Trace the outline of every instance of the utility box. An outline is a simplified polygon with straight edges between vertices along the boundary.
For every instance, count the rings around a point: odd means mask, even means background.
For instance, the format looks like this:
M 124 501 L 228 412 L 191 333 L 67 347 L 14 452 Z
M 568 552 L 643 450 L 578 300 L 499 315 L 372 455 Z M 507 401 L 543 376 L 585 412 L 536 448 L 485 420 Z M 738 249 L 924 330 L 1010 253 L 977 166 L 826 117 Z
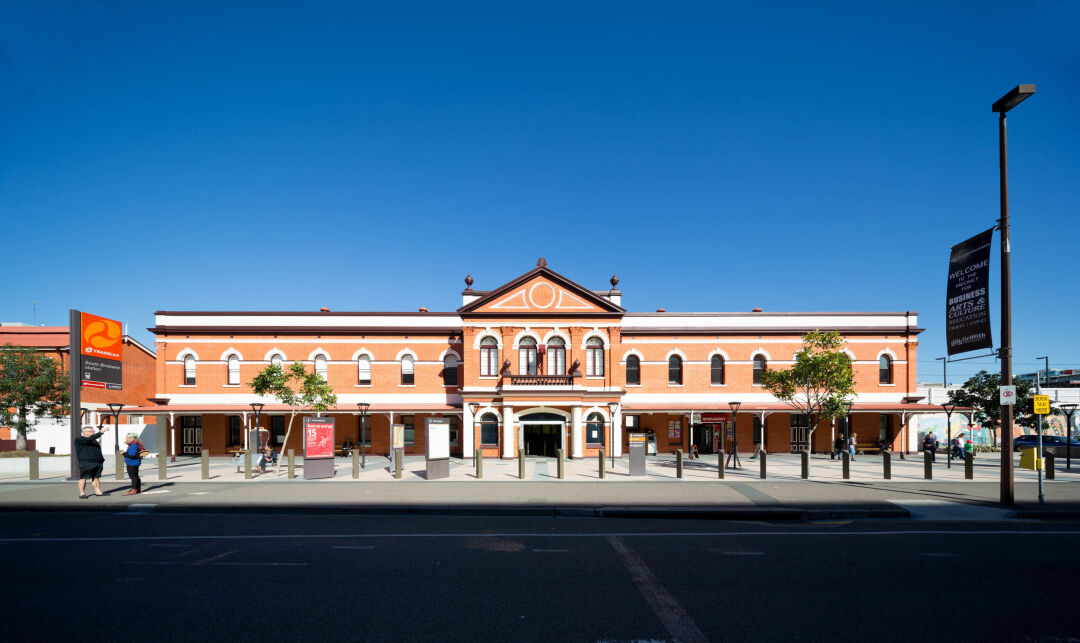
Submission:
M 634 476 L 641 476 L 646 475 L 646 454 L 648 446 L 648 435 L 644 433 L 628 433 L 629 447 L 629 475 Z

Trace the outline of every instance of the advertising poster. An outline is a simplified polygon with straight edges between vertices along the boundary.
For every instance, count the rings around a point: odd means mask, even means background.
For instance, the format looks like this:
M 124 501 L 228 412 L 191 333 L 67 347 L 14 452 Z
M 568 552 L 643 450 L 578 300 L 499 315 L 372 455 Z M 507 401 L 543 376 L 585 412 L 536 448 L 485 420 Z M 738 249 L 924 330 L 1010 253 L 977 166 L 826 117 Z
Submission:
M 334 418 L 310 417 L 304 417 L 304 459 L 329 458 L 334 457 L 334 437 L 335 430 Z
M 947 284 L 947 308 L 946 327 L 948 354 L 952 355 L 979 349 L 992 347 L 989 295 L 989 267 L 993 228 L 952 247 Z
M 123 345 L 122 326 L 120 322 L 88 313 L 82 311 L 80 325 L 81 387 L 114 390 L 122 390 L 122 351 Z

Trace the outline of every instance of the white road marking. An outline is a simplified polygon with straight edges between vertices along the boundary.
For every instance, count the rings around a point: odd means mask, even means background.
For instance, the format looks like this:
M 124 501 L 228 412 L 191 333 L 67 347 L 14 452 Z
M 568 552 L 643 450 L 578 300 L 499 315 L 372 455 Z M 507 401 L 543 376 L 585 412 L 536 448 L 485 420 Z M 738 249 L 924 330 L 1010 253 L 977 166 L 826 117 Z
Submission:
M 167 493 L 171 493 L 171 490 L 153 490 L 151 491 L 141 492 L 140 495 L 163 494 Z
M 211 535 L 134 536 L 66 537 L 33 538 L 29 537 L 0 538 L 0 543 L 67 542 L 122 542 L 204 540 L 341 539 L 459 538 L 605 538 L 616 537 L 639 538 L 679 538 L 784 537 L 798 536 L 823 537 L 891 536 L 916 536 L 965 535 L 969 536 L 992 535 L 1080 536 L 1080 530 L 1045 530 L 1041 531 L 1009 530 L 953 530 L 830 531 L 826 532 L 801 531 L 711 532 L 666 532 L 540 533 L 525 532 L 519 533 L 464 532 L 444 533 L 372 533 Z
M 674 639 L 682 643 L 708 643 L 707 637 L 702 633 L 682 606 L 664 587 L 636 553 L 622 542 L 620 538 L 613 536 L 607 539 L 616 551 L 620 554 L 636 585 L 654 612 Z

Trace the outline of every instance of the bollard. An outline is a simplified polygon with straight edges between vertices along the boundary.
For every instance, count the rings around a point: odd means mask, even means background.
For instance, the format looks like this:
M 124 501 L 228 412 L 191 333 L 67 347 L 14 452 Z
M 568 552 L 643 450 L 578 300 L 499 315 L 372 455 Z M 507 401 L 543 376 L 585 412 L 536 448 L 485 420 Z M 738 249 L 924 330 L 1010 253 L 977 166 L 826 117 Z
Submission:
M 1045 480 L 1055 480 L 1055 453 L 1047 451 L 1045 458 Z
M 403 459 L 403 449 L 395 449 L 394 462 L 394 479 L 402 479 Z
M 760 479 L 766 479 L 767 475 L 767 453 L 763 450 L 761 450 L 759 455 L 760 463 Z
M 29 480 L 39 480 L 39 454 L 36 450 L 29 453 Z
M 679 479 L 683 478 L 683 452 L 681 449 L 677 449 L 675 453 L 676 453 L 676 472 Z
M 167 454 L 163 451 L 157 453 L 158 467 L 158 480 L 167 480 Z
M 202 480 L 208 480 L 210 476 L 209 474 L 210 464 L 209 455 L 210 457 L 210 451 L 205 449 L 201 451 L 201 476 Z
M 483 453 L 481 449 L 477 449 L 475 453 L 475 458 L 476 476 L 477 480 L 482 478 L 483 460 Z
M 891 454 L 887 451 L 882 453 L 883 463 L 883 479 L 887 480 L 891 480 Z
M 725 479 L 725 452 L 722 448 L 718 453 L 718 479 Z
M 845 450 L 842 454 L 842 478 L 846 480 L 850 479 L 850 453 Z
M 974 452 L 965 452 L 965 479 L 969 480 L 973 479 L 973 464 Z
M 287 454 L 287 479 L 295 479 L 295 473 L 294 449 L 288 449 Z
M 525 455 L 523 449 L 519 449 L 518 461 L 519 475 L 519 479 L 524 480 L 525 478 L 525 473 L 526 469 L 525 464 Z
M 600 479 L 605 479 L 605 455 L 602 451 L 598 451 L 598 462 L 599 466 L 598 470 Z
M 932 466 L 931 453 L 928 451 L 924 451 L 924 478 L 928 480 L 932 479 Z
M 252 471 L 252 467 L 253 453 L 250 449 L 244 452 L 243 469 L 244 467 L 244 479 L 251 479 L 253 475 Z
M 124 480 L 124 465 L 123 452 L 119 450 L 115 452 L 115 474 L 116 480 Z
M 560 480 L 564 478 L 564 453 L 562 449 L 556 449 L 557 457 L 557 476 Z
M 360 470 L 360 458 L 359 453 L 356 449 L 352 449 L 352 475 L 353 479 L 358 479 Z
M 810 475 L 810 453 L 807 451 L 800 451 L 801 465 L 801 475 L 802 479 L 809 479 Z

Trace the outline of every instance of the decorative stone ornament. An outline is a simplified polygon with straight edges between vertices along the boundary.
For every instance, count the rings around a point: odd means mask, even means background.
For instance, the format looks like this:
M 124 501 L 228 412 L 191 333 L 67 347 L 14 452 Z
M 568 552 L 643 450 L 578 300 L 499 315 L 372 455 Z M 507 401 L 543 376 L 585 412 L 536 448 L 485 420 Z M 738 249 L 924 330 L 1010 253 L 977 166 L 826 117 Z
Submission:
M 536 263 L 536 267 L 541 268 L 547 267 L 547 262 L 545 258 L 541 257 L 540 257 Z
M 472 279 L 471 274 L 467 274 L 467 275 L 464 280 L 466 285 L 468 289 L 472 289 L 471 288 L 474 282 L 473 277 Z

